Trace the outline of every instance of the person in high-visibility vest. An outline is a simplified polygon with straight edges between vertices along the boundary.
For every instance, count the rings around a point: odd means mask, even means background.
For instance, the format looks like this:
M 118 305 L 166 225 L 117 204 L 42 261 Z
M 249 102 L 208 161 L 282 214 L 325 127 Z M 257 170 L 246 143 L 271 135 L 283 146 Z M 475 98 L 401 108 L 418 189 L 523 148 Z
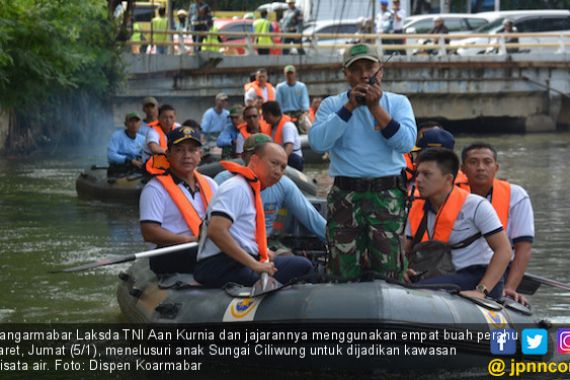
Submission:
M 202 40 L 202 44 L 203 44 L 200 48 L 201 51 L 217 52 L 221 51 L 219 45 L 221 40 L 219 35 L 208 35 Z M 209 27 L 208 32 L 212 33 L 220 31 L 214 24 L 213 21 L 209 21 Z
M 168 21 L 165 15 L 167 10 L 163 7 L 159 7 L 159 16 L 152 19 L 151 23 L 152 35 L 152 39 L 151 39 L 156 46 L 156 54 L 165 54 L 166 52 L 167 45 L 164 44 L 168 42 L 168 34 L 164 33 L 168 31 Z
M 254 33 L 268 33 L 272 32 L 271 22 L 267 18 L 267 10 L 264 9 L 260 11 L 261 18 L 253 22 Z M 268 36 L 257 36 L 256 39 L 256 44 L 261 45 L 265 45 L 268 47 L 257 48 L 258 55 L 269 55 L 270 47 L 273 43 L 272 38 Z
M 141 32 L 141 28 L 140 23 L 136 22 L 133 22 L 132 26 L 133 28 L 133 32 L 131 36 L 130 41 L 134 43 L 131 46 L 131 52 L 134 54 L 146 53 L 146 49 L 140 49 L 143 47 L 143 45 L 140 44 L 144 41 L 145 41 L 145 37 L 143 33 Z M 144 47 L 146 48 L 146 44 Z

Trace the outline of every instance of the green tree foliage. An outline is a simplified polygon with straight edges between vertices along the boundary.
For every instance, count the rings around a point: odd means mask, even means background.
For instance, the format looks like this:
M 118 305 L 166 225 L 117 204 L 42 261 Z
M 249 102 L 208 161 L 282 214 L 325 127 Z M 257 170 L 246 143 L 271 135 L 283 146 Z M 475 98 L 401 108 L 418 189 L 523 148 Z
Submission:
M 106 1 L 60 0 L 0 0 L 0 104 L 5 107 L 25 106 L 42 101 L 58 90 L 69 90 L 88 87 L 95 95 L 104 95 L 119 77 L 118 63 L 119 51 L 114 45 L 114 27 L 107 18 Z
M 104 99 L 120 81 L 123 75 L 120 63 L 120 47 L 115 38 L 117 28 L 113 21 L 108 19 L 107 0 L 0 0 L 0 107 L 11 113 L 11 119 L 17 126 L 11 126 L 10 134 L 17 134 L 22 132 L 18 125 L 31 127 L 55 117 L 47 110 L 69 106 L 69 102 L 75 98 Z

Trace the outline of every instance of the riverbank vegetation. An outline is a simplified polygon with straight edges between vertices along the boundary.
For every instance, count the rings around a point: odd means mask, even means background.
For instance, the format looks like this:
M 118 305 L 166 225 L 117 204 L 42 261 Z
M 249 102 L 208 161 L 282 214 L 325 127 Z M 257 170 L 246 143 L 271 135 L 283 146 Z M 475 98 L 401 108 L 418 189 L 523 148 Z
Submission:
M 97 125 L 110 120 L 111 95 L 124 76 L 120 58 L 121 44 L 116 37 L 119 28 L 109 16 L 107 0 L 0 0 L 0 107 L 4 123 L 0 123 L 0 153 L 22 153 L 46 143 L 58 143 L 63 141 L 74 143 L 88 140 L 96 131 Z

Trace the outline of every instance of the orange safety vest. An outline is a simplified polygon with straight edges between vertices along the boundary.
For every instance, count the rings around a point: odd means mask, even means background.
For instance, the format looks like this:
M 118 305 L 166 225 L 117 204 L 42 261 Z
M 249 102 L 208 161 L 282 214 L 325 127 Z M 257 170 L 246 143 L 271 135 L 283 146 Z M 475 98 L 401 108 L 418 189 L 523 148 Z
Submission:
M 493 184 L 491 198 L 491 203 L 499 218 L 506 232 L 508 222 L 510 205 L 511 189 L 510 183 L 504 180 L 494 179 Z M 456 186 L 470 192 L 470 187 L 466 176 L 465 178 L 465 182 L 458 183 L 456 179 Z
M 198 237 L 202 220 L 202 219 L 198 214 L 194 207 L 177 184 L 174 181 L 170 174 L 156 176 L 156 178 L 164 187 L 177 207 L 183 218 L 194 236 Z M 213 194 L 211 187 L 205 176 L 194 170 L 194 177 L 200 189 L 199 193 L 206 210 Z
M 264 99 L 264 103 L 266 101 L 274 101 L 275 99 L 275 91 L 273 86 L 268 82 L 266 82 L 267 94 L 267 99 Z M 257 95 L 263 98 L 263 91 L 259 84 L 257 80 L 253 82 L 252 82 L 248 89 L 249 91 L 249 88 L 254 88 L 255 91 Z
M 232 173 L 239 175 L 245 178 L 252 189 L 254 195 L 255 203 L 254 201 L 256 212 L 256 228 L 255 237 L 258 247 L 261 262 L 268 262 L 268 253 L 266 232 L 265 215 L 261 194 L 261 184 L 258 179 L 250 168 L 238 164 L 230 161 L 220 161 L 221 166 Z
M 283 143 L 283 136 L 282 138 L 283 132 L 283 128 L 285 124 L 286 123 L 292 120 L 288 116 L 284 115 L 283 114 L 276 128 L 275 135 L 273 139 L 276 144 L 282 145 Z
M 152 175 L 159 175 L 163 174 L 169 167 L 169 162 L 164 154 L 154 154 L 146 161 L 145 168 L 148 173 Z M 167 148 L 167 140 L 166 135 L 157 121 L 154 125 L 154 121 L 152 126 L 150 123 L 149 126 L 157 132 L 159 136 L 159 143 L 160 147 L 166 150 Z
M 437 213 L 434 225 L 432 240 L 441 241 L 447 243 L 451 234 L 455 222 L 460 212 L 467 197 L 470 193 L 460 188 L 454 186 L 451 192 Z M 412 207 L 409 213 L 409 218 L 412 236 L 416 235 L 425 212 L 425 200 L 418 199 L 413 202 Z M 430 240 L 427 229 L 426 230 L 420 241 L 426 241 Z

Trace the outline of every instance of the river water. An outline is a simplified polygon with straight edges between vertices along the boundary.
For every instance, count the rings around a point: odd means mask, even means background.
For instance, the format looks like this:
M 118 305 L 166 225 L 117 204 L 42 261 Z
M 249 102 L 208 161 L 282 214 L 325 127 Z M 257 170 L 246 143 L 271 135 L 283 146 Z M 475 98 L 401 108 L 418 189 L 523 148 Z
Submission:
M 115 295 L 118 273 L 126 268 L 128 264 L 117 265 L 86 272 L 68 274 L 53 274 L 48 271 L 92 261 L 113 254 L 128 254 L 146 249 L 139 231 L 137 206 L 78 200 L 75 190 L 75 180 L 81 169 L 94 163 L 103 165 L 105 161 L 105 148 L 96 150 L 68 149 L 32 155 L 28 160 L 0 159 L 0 290 L 0 322 L 118 322 L 122 320 Z M 570 133 L 478 136 L 462 136 L 457 139 L 457 149 L 476 139 L 490 142 L 499 149 L 500 176 L 525 187 L 532 199 L 535 214 L 536 240 L 528 272 L 570 283 L 570 260 L 568 256 L 570 216 L 568 161 L 569 157 Z M 564 323 L 570 323 L 570 292 L 542 286 L 530 300 L 537 314 Z M 323 181 L 326 166 L 313 166 L 308 169 L 308 174 L 315 175 Z

